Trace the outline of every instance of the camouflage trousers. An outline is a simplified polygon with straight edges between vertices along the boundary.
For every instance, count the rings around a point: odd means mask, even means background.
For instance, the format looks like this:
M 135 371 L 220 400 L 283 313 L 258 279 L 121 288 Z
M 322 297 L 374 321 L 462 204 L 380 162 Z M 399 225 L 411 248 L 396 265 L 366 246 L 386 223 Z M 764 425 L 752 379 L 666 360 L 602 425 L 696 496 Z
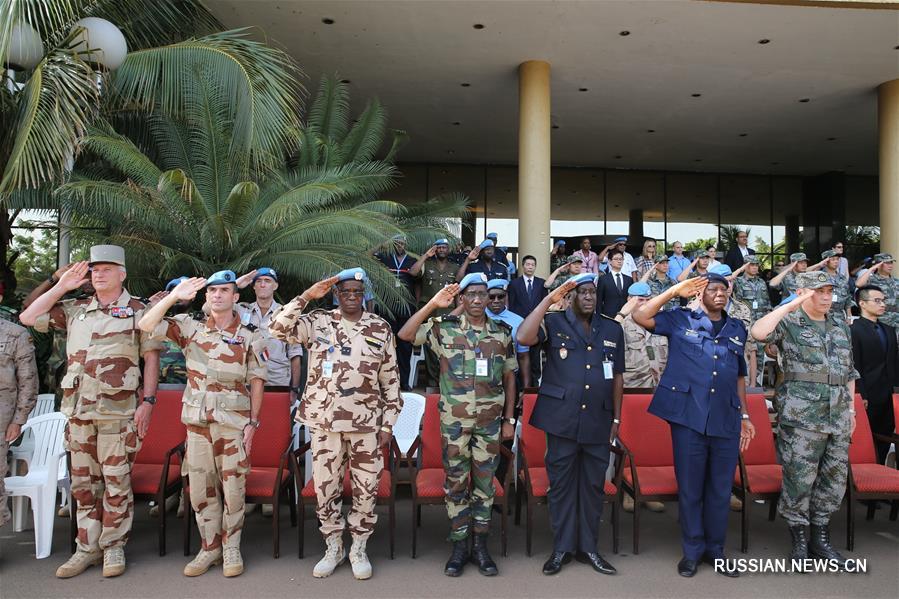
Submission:
M 6 430 L 14 417 L 16 405 L 12 402 L 4 404 L 0 404 L 0 528 L 10 520 L 11 515 L 8 508 L 8 502 L 5 493 L 5 487 L 4 480 L 8 471 L 8 466 L 6 458 L 9 447 L 9 443 L 5 439 Z
M 211 550 L 224 546 L 239 547 L 244 517 L 246 476 L 251 466 L 244 447 L 242 430 L 210 422 L 208 426 L 187 425 L 186 459 L 190 491 L 189 495 L 192 508 L 195 512 L 203 550 Z
M 849 435 L 821 433 L 804 429 L 781 425 L 778 434 L 778 443 L 783 475 L 782 491 L 778 506 L 779 513 L 791 525 L 826 525 L 840 507 L 846 488 L 848 468 Z
M 95 551 L 126 544 L 132 526 L 134 505 L 131 483 L 131 469 L 140 443 L 133 420 L 128 419 L 108 420 L 85 420 L 70 417 L 65 435 L 66 447 L 71 456 L 71 487 L 72 497 L 77 506 L 77 547 L 85 551 Z
M 501 418 L 502 403 L 477 417 L 461 419 L 441 407 L 442 460 L 445 471 L 445 488 L 447 513 L 451 522 L 450 541 L 465 540 L 472 531 L 477 534 L 488 534 L 492 511 L 493 500 L 495 494 L 494 479 L 499 461 Z
M 317 503 L 317 516 L 321 524 L 320 531 L 323 537 L 342 535 L 347 524 L 353 538 L 367 539 L 373 532 L 377 519 L 375 511 L 380 474 L 383 468 L 383 456 L 377 441 L 377 433 L 342 433 L 319 430 L 311 430 L 312 467 Z M 345 521 L 341 511 L 345 477 L 348 469 L 352 496 L 352 504 Z

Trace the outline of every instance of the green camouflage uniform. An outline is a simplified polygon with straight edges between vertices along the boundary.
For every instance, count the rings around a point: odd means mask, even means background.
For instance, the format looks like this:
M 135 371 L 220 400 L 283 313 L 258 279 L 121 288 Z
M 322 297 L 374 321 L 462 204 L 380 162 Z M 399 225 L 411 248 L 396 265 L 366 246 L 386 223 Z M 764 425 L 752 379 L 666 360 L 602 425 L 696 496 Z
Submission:
M 772 310 L 767 283 L 759 276 L 751 277 L 744 275 L 737 277 L 734 281 L 733 295 L 734 299 L 746 305 L 750 310 L 752 324 Z M 764 364 L 764 343 L 752 343 L 756 347 L 755 354 L 757 372 L 761 372 Z M 748 348 L 751 343 L 746 343 Z M 751 386 L 755 386 L 755 380 Z
M 186 360 L 180 347 L 174 342 L 166 338 L 163 342 L 163 348 L 160 354 L 160 369 L 159 384 L 186 384 L 187 378 Z
M 421 290 L 418 305 L 420 309 L 441 290 L 448 285 L 456 282 L 456 273 L 458 269 L 458 265 L 447 259 L 442 271 L 439 267 L 440 263 L 436 258 L 428 258 L 420 270 L 420 280 Z M 432 385 L 439 380 L 439 362 L 433 351 L 425 347 L 425 363 L 430 383 Z M 450 312 L 452 307 L 443 309 L 435 309 L 434 316 L 441 316 Z
M 4 320 L 15 324 L 19 324 L 18 313 L 15 309 L 8 307 L 9 306 L 0 305 L 0 320 Z
M 649 276 L 647 283 L 650 288 L 652 297 L 656 297 L 675 285 L 676 281 L 671 278 L 666 276 L 664 281 L 658 279 L 655 272 Z M 675 310 L 680 308 L 680 297 L 675 297 L 662 306 L 661 310 Z
M 466 315 L 431 318 L 419 327 L 414 342 L 416 346 L 427 344 L 438 356 L 440 363 L 440 414 L 447 512 L 451 522 L 450 541 L 466 540 L 470 533 L 483 534 L 488 533 L 494 494 L 494 476 L 498 464 L 501 424 L 505 401 L 503 374 L 517 369 L 517 360 L 510 327 L 504 323 L 487 318 L 483 330 L 469 325 Z M 479 357 L 487 360 L 487 376 L 476 376 L 476 362 Z
M 840 506 L 846 488 L 852 400 L 847 384 L 859 376 L 853 365 L 850 330 L 847 325 L 828 314 L 823 324 L 813 321 L 800 309 L 785 316 L 765 342 L 777 344 L 785 378 L 776 390 L 775 404 L 779 412 L 778 445 L 783 471 L 783 482 L 778 511 L 790 526 L 807 525 L 826 525 Z
M 899 328 L 899 280 L 891 276 L 887 277 L 875 273 L 871 275 L 868 280 L 868 285 L 877 286 L 882 290 L 885 296 L 886 308 L 886 312 L 878 319 L 881 323 L 886 324 L 895 328 Z
M 780 291 L 783 298 L 787 298 L 789 295 L 794 294 L 799 287 L 797 280 L 797 275 L 803 273 L 798 273 L 790 272 L 784 276 L 778 288 Z
M 831 312 L 837 320 L 849 324 L 847 317 L 847 311 L 856 305 L 849 290 L 849 278 L 838 273 L 832 274 L 826 271 L 822 271 L 833 280 L 833 300 Z

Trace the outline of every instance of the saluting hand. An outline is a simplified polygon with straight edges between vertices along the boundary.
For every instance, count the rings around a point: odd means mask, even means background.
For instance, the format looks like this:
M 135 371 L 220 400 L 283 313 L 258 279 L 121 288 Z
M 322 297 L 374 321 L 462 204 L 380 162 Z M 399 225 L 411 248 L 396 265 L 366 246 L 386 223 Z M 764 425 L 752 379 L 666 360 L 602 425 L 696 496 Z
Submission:
M 241 289 L 245 288 L 252 283 L 254 278 L 258 272 L 256 268 L 238 278 L 235 282 L 238 288 Z
M 674 296 L 685 298 L 694 297 L 704 291 L 708 284 L 708 279 L 704 277 L 694 277 L 678 283 L 670 289 L 672 290 Z
M 338 276 L 329 277 L 318 282 L 302 293 L 301 296 L 308 301 L 320 299 L 326 296 L 334 285 L 338 282 Z
M 572 290 L 576 287 L 576 283 L 573 279 L 569 279 L 549 294 L 549 300 L 551 304 L 555 304 L 565 298 L 571 290 Z
M 425 253 L 426 258 L 432 258 L 436 255 L 437 247 L 436 245 L 432 245 Z
M 801 288 L 796 291 L 796 297 L 786 306 L 789 308 L 788 312 L 794 312 L 814 296 L 814 291 L 809 289 Z
M 148 298 L 148 306 L 152 307 L 154 305 L 167 296 L 170 293 L 166 291 L 159 291 Z
M 80 287 L 90 281 L 89 274 L 89 263 L 85 260 L 74 264 L 60 276 L 57 284 L 67 291 L 72 291 Z
M 454 298 L 459 292 L 459 284 L 453 283 L 446 286 L 435 294 L 429 303 L 438 308 L 447 308 L 453 305 Z
M 481 250 L 480 246 L 476 246 L 471 250 L 467 256 L 467 260 L 472 261 L 474 261 L 478 259 L 479 254 Z
M 180 301 L 186 301 L 194 299 L 197 293 L 206 286 L 206 279 L 201 277 L 195 277 L 184 280 L 180 283 L 172 290 L 171 294 L 175 296 Z

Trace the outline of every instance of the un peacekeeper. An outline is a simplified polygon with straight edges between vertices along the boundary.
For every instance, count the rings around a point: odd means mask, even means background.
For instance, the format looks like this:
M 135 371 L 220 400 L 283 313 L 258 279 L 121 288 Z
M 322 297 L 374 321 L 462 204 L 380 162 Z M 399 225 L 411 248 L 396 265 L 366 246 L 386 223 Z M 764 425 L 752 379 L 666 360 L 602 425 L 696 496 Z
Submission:
M 10 444 L 20 436 L 21 425 L 25 423 L 36 403 L 38 390 L 38 376 L 34 345 L 31 337 L 26 328 L 0 318 L 0 528 L 10 519 L 10 515 L 5 494 L 4 479 L 7 473 L 7 452 Z
M 831 310 L 835 317 L 848 323 L 851 316 L 851 308 L 856 305 L 849 290 L 849 280 L 847 276 L 840 273 L 839 268 L 841 256 L 832 248 L 821 253 L 822 259 L 818 264 L 808 267 L 807 272 L 821 271 L 825 273 L 833 281 L 833 299 Z
M 782 296 L 786 297 L 795 292 L 798 287 L 797 280 L 797 275 L 806 272 L 808 265 L 808 260 L 805 253 L 799 252 L 790 255 L 790 264 L 769 281 L 769 286 L 780 291 Z
M 514 433 L 515 371 L 518 367 L 510 326 L 486 316 L 488 278 L 483 272 L 468 274 L 460 282 L 444 288 L 400 330 L 399 336 L 416 345 L 428 344 L 440 359 L 440 415 L 447 510 L 451 523 L 450 540 L 453 544 L 452 554 L 445 567 L 446 576 L 460 576 L 468 559 L 476 563 L 481 574 L 494 577 L 498 570 L 488 551 L 487 540 L 495 491 L 493 482 L 498 463 L 500 441 L 511 439 Z M 428 318 L 434 310 L 451 306 L 454 297 L 461 292 L 463 315 Z M 473 532 L 473 551 L 469 557 L 468 538 Z
M 633 311 L 647 302 L 652 295 L 649 285 L 644 282 L 632 283 L 628 289 L 629 299 L 617 314 L 615 320 L 620 323 L 623 331 L 625 347 L 625 370 L 623 374 L 624 388 L 630 389 L 639 388 L 653 388 L 657 386 L 667 361 L 668 345 L 665 337 L 651 333 L 637 324 L 633 319 Z M 662 308 L 667 311 L 669 303 Z
M 471 250 L 457 271 L 456 278 L 461 281 L 466 274 L 473 274 L 482 273 L 490 280 L 500 278 L 509 280 L 509 268 L 496 260 L 495 254 L 496 250 L 494 241 L 490 239 L 485 239 L 480 245 Z
M 202 575 L 212 566 L 223 562 L 224 577 L 236 577 L 245 570 L 239 546 L 244 516 L 246 476 L 250 468 L 249 456 L 256 431 L 266 377 L 264 336 L 255 326 L 243 324 L 234 306 L 239 298 L 235 274 L 228 270 L 217 272 L 207 279 L 193 278 L 180 282 L 170 294 L 151 307 L 139 322 L 141 329 L 157 338 L 166 337 L 182 348 L 186 361 L 188 380 L 184 391 L 181 420 L 187 427 L 186 458 L 190 501 L 195 514 L 202 545 L 200 552 L 183 570 L 184 575 L 191 577 Z M 210 314 L 164 316 L 177 301 L 191 301 L 203 287 Z
M 766 282 L 759 275 L 759 256 L 751 255 L 745 258 L 744 265 L 734 273 L 732 298 L 747 305 L 751 311 L 751 319 L 753 323 L 771 311 L 772 308 Z M 755 367 L 756 373 L 762 370 L 764 363 L 764 344 L 752 341 L 755 346 Z M 750 371 L 750 380 L 754 382 L 756 380 Z
M 669 257 L 663 253 L 654 257 L 654 268 L 647 271 L 641 280 L 648 285 L 652 296 L 657 296 L 675 285 L 677 281 L 668 276 Z M 663 310 L 672 310 L 680 308 L 680 302 L 679 298 L 673 298 L 670 302 L 663 307 Z
M 737 319 L 728 317 L 725 308 L 728 298 L 728 280 L 716 273 L 683 281 L 663 294 L 650 300 L 633 314 L 637 324 L 669 339 L 668 362 L 648 411 L 670 423 L 678 494 L 683 556 L 678 565 L 678 573 L 687 578 L 696 574 L 700 560 L 716 565 L 716 572 L 732 577 L 739 574 L 725 558 L 724 549 L 733 477 L 739 452 L 746 449 L 755 432 L 746 410 L 744 345 L 747 335 L 744 325 Z M 700 309 L 659 312 L 662 306 L 675 296 L 687 298 L 698 294 L 701 299 Z
M 162 342 L 163 348 L 160 354 L 160 371 L 159 384 L 184 385 L 187 380 L 187 372 L 184 354 L 179 346 L 172 340 L 165 338 Z M 172 316 L 179 314 L 186 313 L 189 309 L 191 301 L 177 301 L 170 309 L 167 315 Z M 166 294 L 170 293 L 179 283 L 189 278 L 182 276 L 169 281 L 165 288 Z
M 55 285 L 35 300 L 21 315 L 22 323 L 42 333 L 52 329 L 67 332 L 67 371 L 60 385 L 63 391 L 61 411 L 69 418 L 66 434 L 66 445 L 71 457 L 71 491 L 77 506 L 77 550 L 57 571 L 57 578 L 70 578 L 103 561 L 103 577 L 113 577 L 123 573 L 126 566 L 124 550 L 132 524 L 134 504 L 130 475 L 134 458 L 149 427 L 159 372 L 159 344 L 137 328 L 146 306 L 123 289 L 126 273 L 124 248 L 112 245 L 97 245 L 90 248 L 90 262 L 75 263 L 63 274 Z M 61 301 L 64 295 L 88 282 L 88 277 L 95 291 L 91 297 Z M 142 355 L 144 360 L 142 386 L 139 363 Z M 141 393 L 144 401 L 137 405 Z
M 621 327 L 616 321 L 595 313 L 597 276 L 592 273 L 583 273 L 571 279 L 544 298 L 519 328 L 518 341 L 530 345 L 543 342 L 547 360 L 530 424 L 544 431 L 547 439 L 546 464 L 550 485 L 548 500 L 554 538 L 553 552 L 542 568 L 545 575 L 557 574 L 575 552 L 578 561 L 590 564 L 598 573 L 612 575 L 617 570 L 597 552 L 597 534 L 603 506 L 603 494 L 611 442 L 617 435 L 620 417 L 625 361 L 625 342 Z M 551 305 L 572 291 L 574 295 L 570 307 L 564 312 L 547 312 Z
M 391 443 L 393 427 L 402 407 L 395 341 L 389 322 L 362 308 L 368 276 L 362 268 L 350 268 L 315 284 L 276 313 L 269 328 L 272 336 L 285 342 L 304 345 L 309 351 L 309 376 L 296 419 L 311 428 L 311 450 L 320 529 L 327 546 L 325 556 L 314 566 L 313 577 L 328 577 L 346 558 L 342 537 L 348 524 L 353 541 L 349 557 L 354 577 L 361 580 L 371 578 L 372 570 L 366 551 L 367 540 L 373 532 L 377 519 L 375 509 L 379 479 L 384 466 L 382 450 Z M 335 285 L 340 304 L 338 309 L 301 314 L 310 302 L 325 297 Z M 343 485 L 348 466 L 352 488 L 353 504 L 345 521 L 341 514 Z
M 845 321 L 835 318 L 831 310 L 833 282 L 823 271 L 798 274 L 796 297 L 788 303 L 780 306 L 754 324 L 751 331 L 754 337 L 776 345 L 782 362 L 783 382 L 777 387 L 775 404 L 779 410 L 778 445 L 783 474 L 783 484 L 778 510 L 789 526 L 792 539 L 791 559 L 815 558 L 845 560 L 830 543 L 828 524 L 841 505 L 847 482 L 849 441 L 856 424 L 853 404 L 855 381 L 859 375 L 853 364 L 851 333 Z M 806 535 L 805 527 L 811 524 L 810 540 Z
M 894 257 L 888 253 L 881 253 L 874 256 L 875 263 L 857 279 L 856 286 L 860 288 L 870 285 L 876 286 L 882 290 L 885 296 L 886 310 L 879 321 L 895 328 L 899 328 L 899 280 L 893 276 L 895 261 Z
M 455 282 L 458 265 L 449 259 L 449 242 L 447 238 L 436 239 L 432 246 L 428 249 L 410 269 L 409 274 L 420 279 L 420 292 L 418 308 L 422 308 L 429 301 L 444 287 Z M 436 385 L 439 380 L 439 362 L 433 351 L 425 347 L 425 365 L 432 385 Z M 449 312 L 449 308 L 444 310 L 438 310 L 436 315 L 441 316 Z

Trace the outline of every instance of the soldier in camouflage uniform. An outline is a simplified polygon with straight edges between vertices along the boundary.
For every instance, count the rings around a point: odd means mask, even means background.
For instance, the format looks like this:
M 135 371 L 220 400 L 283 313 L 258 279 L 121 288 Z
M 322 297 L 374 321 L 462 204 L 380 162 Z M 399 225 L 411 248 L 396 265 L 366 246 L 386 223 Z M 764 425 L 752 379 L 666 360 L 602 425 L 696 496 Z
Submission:
M 578 255 L 572 255 L 567 260 L 566 264 L 555 269 L 545 281 L 544 286 L 549 292 L 553 291 L 562 285 L 571 278 L 577 276 L 582 273 L 584 264 L 583 258 Z M 559 301 L 550 307 L 550 311 L 565 311 L 570 307 L 571 299 L 571 294 L 568 294 Z
M 202 545 L 200 552 L 183 570 L 185 576 L 200 576 L 213 565 L 223 562 L 223 573 L 227 578 L 240 575 L 244 568 L 239 546 L 244 516 L 246 475 L 249 471 L 252 442 L 259 425 L 258 420 L 266 377 L 265 337 L 255 326 L 243 324 L 234 307 L 239 297 L 235 274 L 231 271 L 219 271 L 207 279 L 193 278 L 180 282 L 171 293 L 149 309 L 139 324 L 142 330 L 152 333 L 154 339 L 166 337 L 181 347 L 186 359 L 188 378 L 182 400 L 181 420 L 187 427 L 186 462 L 191 506 L 195 512 Z M 164 316 L 177 301 L 191 301 L 203 287 L 210 314 Z
M 7 453 L 9 444 L 19 438 L 21 425 L 25 423 L 37 400 L 38 386 L 38 378 L 34 346 L 31 337 L 26 329 L 16 324 L 0 319 L 0 528 L 10 519 L 3 480 L 7 473 Z
M 163 348 L 160 354 L 160 373 L 159 384 L 183 385 L 187 383 L 187 369 L 184 355 L 180 347 L 172 340 L 166 338 L 162 340 Z M 170 309 L 167 316 L 186 313 L 190 306 L 190 301 L 177 301 Z M 165 289 L 165 293 L 170 293 L 179 283 L 188 278 L 182 276 L 169 281 Z
M 771 311 L 771 305 L 766 282 L 759 275 L 759 259 L 756 255 L 746 256 L 744 265 L 733 274 L 737 275 L 733 280 L 733 299 L 747 305 L 751 311 L 751 319 L 753 323 Z M 755 342 L 756 349 L 755 372 L 758 373 L 762 370 L 764 362 L 764 345 L 759 343 Z M 748 362 L 750 369 L 750 377 L 754 387 L 755 379 L 751 368 L 752 363 Z
M 680 282 L 689 279 L 707 275 L 710 262 L 710 256 L 707 250 L 700 250 L 689 265 L 681 271 L 677 278 L 677 282 Z
M 646 388 L 653 388 L 657 386 L 667 361 L 668 344 L 666 337 L 652 334 L 634 321 L 631 313 L 653 296 L 648 284 L 643 282 L 631 284 L 628 290 L 629 299 L 614 319 L 621 324 L 624 333 L 625 351 L 625 370 L 623 376 L 625 389 Z
M 327 546 L 325 556 L 314 566 L 313 577 L 328 577 L 346 558 L 342 537 L 347 524 L 353 540 L 349 558 L 356 579 L 369 579 L 373 571 L 366 553 L 367 540 L 373 532 L 377 518 L 374 511 L 381 472 L 384 468 L 383 452 L 390 444 L 393 428 L 402 406 L 394 336 L 388 321 L 362 308 L 367 278 L 363 268 L 345 270 L 312 286 L 274 315 L 270 327 L 271 335 L 280 340 L 305 346 L 309 352 L 309 376 L 296 419 L 310 428 L 314 483 L 320 529 Z M 325 297 L 335 285 L 341 307 L 333 310 L 315 310 L 308 314 L 301 314 L 310 302 Z M 352 488 L 353 505 L 345 521 L 341 513 L 343 488 L 347 467 Z
M 659 295 L 677 283 L 668 276 L 669 258 L 664 254 L 660 254 L 654 258 L 655 267 L 647 272 L 640 280 L 648 284 L 652 297 Z M 680 308 L 680 302 L 679 298 L 674 298 L 663 307 L 663 310 L 672 310 Z
M 458 265 L 449 260 L 449 250 L 448 239 L 442 238 L 437 240 L 419 259 L 410 269 L 409 273 L 413 276 L 420 279 L 420 291 L 418 309 L 422 308 L 442 289 L 446 286 L 456 282 L 456 273 Z M 425 363 L 431 385 L 439 384 L 439 361 L 433 351 L 425 346 Z M 449 308 L 437 311 L 436 316 L 442 316 L 450 312 Z
M 790 255 L 790 264 L 769 281 L 769 286 L 780 291 L 781 296 L 785 298 L 794 293 L 798 288 L 797 275 L 806 272 L 808 268 L 808 260 L 805 253 L 799 252 Z
M 495 490 L 494 481 L 501 439 L 510 439 L 514 432 L 516 354 L 510 326 L 486 317 L 488 278 L 482 273 L 470 273 L 459 283 L 444 288 L 401 329 L 398 335 L 417 346 L 427 343 L 440 359 L 440 414 L 447 510 L 451 523 L 452 554 L 446 565 L 445 574 L 458 577 L 469 559 L 468 536 L 474 534 L 472 558 L 481 573 L 490 576 L 497 574 L 497 569 L 487 549 L 487 539 Z M 461 292 L 463 315 L 428 318 L 432 310 L 451 307 L 455 295 Z
M 90 248 L 91 261 L 76 263 L 61 276 L 58 283 L 34 301 L 21 315 L 22 322 L 44 333 L 50 328 L 67 332 L 68 369 L 61 383 L 63 394 L 61 411 L 69 417 L 65 443 L 71 455 L 71 492 L 77 506 L 77 552 L 55 572 L 59 578 L 69 578 L 102 561 L 104 577 L 119 576 L 126 568 L 124 549 L 131 528 L 134 504 L 130 478 L 133 461 L 149 425 L 159 369 L 158 354 L 161 346 L 139 330 L 137 324 L 146 307 L 122 288 L 126 275 L 124 250 L 119 246 L 101 245 Z M 67 292 L 75 290 L 87 281 L 89 276 L 96 294 L 88 298 L 60 301 Z M 146 400 L 137 405 L 141 389 L 140 356 L 144 358 L 142 391 Z
M 811 272 L 798 275 L 797 297 L 756 322 L 752 329 L 753 337 L 776 345 L 783 362 L 783 381 L 776 390 L 779 413 L 778 444 L 783 470 L 783 484 L 778 510 L 789 526 L 792 538 L 791 559 L 819 558 L 844 560 L 830 543 L 828 525 L 832 515 L 839 509 L 846 488 L 849 440 L 856 424 L 853 403 L 855 380 L 860 376 L 854 367 L 850 331 L 845 322 L 836 319 L 830 311 L 832 299 L 832 280 L 823 272 Z M 807 539 L 805 527 L 811 523 L 811 538 Z
M 876 286 L 884 292 L 886 305 L 886 311 L 878 320 L 899 330 L 899 280 L 893 276 L 895 261 L 894 257 L 888 253 L 881 253 L 874 256 L 874 263 L 870 269 L 858 277 L 856 284 L 858 288 L 870 285 Z
M 851 315 L 850 310 L 856 305 L 849 290 L 849 278 L 839 272 L 840 256 L 835 250 L 830 249 L 821 253 L 822 261 L 815 265 L 808 268 L 808 272 L 820 271 L 825 273 L 833 281 L 833 300 L 831 310 L 835 318 L 848 324 Z

